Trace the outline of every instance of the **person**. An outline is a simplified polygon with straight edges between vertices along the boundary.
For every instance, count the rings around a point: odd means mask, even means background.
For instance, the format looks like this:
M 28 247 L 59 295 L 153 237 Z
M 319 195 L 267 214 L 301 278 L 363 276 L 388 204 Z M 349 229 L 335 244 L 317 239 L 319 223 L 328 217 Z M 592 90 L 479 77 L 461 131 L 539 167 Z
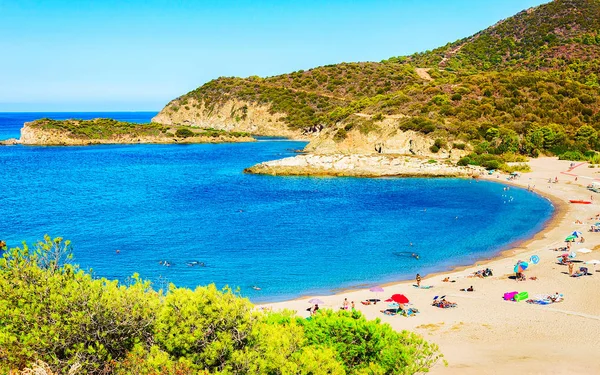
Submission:
M 471 292 L 475 291 L 474 290 L 473 286 L 471 286 L 465 291 Z
M 349 303 L 346 297 L 343 302 L 342 309 L 347 310 L 348 310 L 349 307 Z
M 416 253 L 412 253 L 411 256 L 416 259 L 418 260 L 419 259 L 419 255 Z
M 419 273 L 418 275 L 417 273 L 416 278 L 417 287 L 420 287 L 421 279 L 421 277 Z
M 580 239 L 579 243 L 584 243 L 585 241 L 584 237 L 582 236 Z
M 573 273 L 574 264 L 570 261 L 568 261 L 568 267 L 569 275 L 572 275 Z
M 319 308 L 318 304 L 315 304 L 311 311 L 311 315 L 315 315 L 316 313 L 319 309 Z
M 351 303 L 351 310 L 354 311 L 355 311 L 355 303 L 353 300 Z

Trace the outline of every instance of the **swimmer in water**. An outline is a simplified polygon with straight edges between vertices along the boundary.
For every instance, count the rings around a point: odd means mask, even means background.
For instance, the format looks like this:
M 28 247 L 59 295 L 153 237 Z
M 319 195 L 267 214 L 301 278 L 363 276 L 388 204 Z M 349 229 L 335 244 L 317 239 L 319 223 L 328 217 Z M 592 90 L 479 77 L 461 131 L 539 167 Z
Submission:
M 257 286 L 252 286 L 252 290 L 253 289 L 258 291 L 262 289 L 261 288 Z
M 119 254 L 120 252 L 120 251 L 118 248 L 116 251 L 116 254 Z
M 419 255 L 415 253 L 414 252 L 411 256 L 418 260 L 419 259 Z

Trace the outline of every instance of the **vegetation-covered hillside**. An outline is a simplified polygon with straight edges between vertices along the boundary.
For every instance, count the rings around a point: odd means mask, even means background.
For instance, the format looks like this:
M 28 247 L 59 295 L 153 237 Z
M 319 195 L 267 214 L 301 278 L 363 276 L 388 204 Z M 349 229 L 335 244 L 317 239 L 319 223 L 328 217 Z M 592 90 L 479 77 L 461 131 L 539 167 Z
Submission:
M 135 276 L 126 284 L 92 277 L 70 263 L 70 242 L 47 237 L 32 248 L 26 246 L 5 251 L 0 260 L 0 373 L 22 374 L 133 374 L 140 375 L 237 374 L 274 375 L 413 374 L 427 371 L 440 357 L 437 347 L 426 342 L 420 336 L 406 331 L 398 332 L 378 320 L 368 321 L 358 312 L 320 310 L 309 319 L 295 317 L 291 312 L 274 313 L 257 311 L 251 303 L 227 289 L 220 291 L 214 285 L 193 290 L 171 286 L 167 292 L 154 290 L 151 285 Z
M 124 122 L 106 118 L 101 118 L 90 120 L 80 120 L 76 119 L 62 120 L 56 120 L 45 118 L 28 123 L 27 126 L 32 129 L 37 129 L 45 131 L 55 131 L 74 139 L 93 140 L 112 140 L 120 137 L 135 138 L 151 137 L 152 138 L 178 138 L 201 137 L 214 137 L 225 136 L 234 138 L 239 137 L 249 137 L 249 134 L 238 132 L 228 132 L 212 129 L 197 130 L 188 126 L 165 126 L 157 123 L 143 124 Z
M 269 104 L 273 113 L 283 113 L 286 126 L 297 129 L 314 129 L 315 125 L 335 129 L 327 134 L 340 142 L 354 127 L 364 133 L 377 132 L 381 119 L 393 119 L 398 130 L 410 129 L 429 134 L 442 144 L 467 143 L 478 154 L 493 154 L 518 153 L 535 156 L 541 153 L 562 154 L 569 158 L 580 158 L 594 150 L 600 150 L 598 135 L 600 128 L 600 0 L 557 0 L 522 12 L 472 36 L 434 50 L 409 56 L 391 58 L 378 63 L 345 63 L 266 78 L 219 78 L 171 102 L 163 111 L 174 112 L 191 98 L 207 104 L 209 110 L 233 97 L 251 103 Z

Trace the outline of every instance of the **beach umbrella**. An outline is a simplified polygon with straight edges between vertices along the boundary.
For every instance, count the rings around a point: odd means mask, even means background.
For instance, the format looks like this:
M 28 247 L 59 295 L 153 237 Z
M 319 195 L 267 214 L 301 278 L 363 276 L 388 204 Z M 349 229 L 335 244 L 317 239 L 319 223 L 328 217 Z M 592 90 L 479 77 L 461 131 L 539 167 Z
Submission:
M 324 304 L 325 303 L 321 300 L 317 298 L 313 298 L 308 301 L 308 303 L 320 305 L 320 304 Z
M 575 241 L 576 237 L 572 235 L 570 237 L 569 235 L 566 239 L 565 237 L 565 242 L 568 242 Z
M 402 294 L 395 294 L 391 296 L 391 300 L 400 304 L 404 304 L 409 302 L 408 298 Z
M 390 297 L 389 299 L 387 299 L 383 302 L 393 302 L 393 301 Z
M 530 258 L 530 262 L 535 265 L 539 263 L 540 259 L 538 255 L 532 255 Z
M 515 265 L 514 270 L 515 273 L 520 273 L 527 269 L 528 267 L 528 263 L 526 262 L 520 261 Z
M 374 286 L 376 287 L 371 287 L 369 290 L 372 292 L 376 293 L 376 297 L 377 295 L 377 298 L 379 293 L 384 291 L 384 289 L 380 286 Z
M 582 248 L 575 251 L 577 251 L 577 252 L 585 254 L 590 253 L 593 251 L 587 248 Z
M 571 236 L 580 237 L 578 236 L 582 235 L 582 233 L 578 231 L 574 231 L 571 235 Z

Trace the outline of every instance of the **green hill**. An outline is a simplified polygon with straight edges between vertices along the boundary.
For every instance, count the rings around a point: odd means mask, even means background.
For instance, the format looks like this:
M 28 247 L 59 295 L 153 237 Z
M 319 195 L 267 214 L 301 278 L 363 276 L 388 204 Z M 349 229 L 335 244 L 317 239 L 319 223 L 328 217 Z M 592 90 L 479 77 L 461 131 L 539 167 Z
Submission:
M 171 102 L 161 113 L 170 117 L 189 102 L 209 112 L 233 99 L 252 104 L 267 105 L 271 113 L 283 114 L 282 123 L 289 128 L 313 132 L 315 127 L 328 129 L 324 135 L 340 143 L 353 128 L 365 133 L 391 127 L 400 130 L 413 130 L 428 134 L 433 138 L 469 143 L 476 153 L 502 154 L 512 152 L 534 155 L 541 153 L 561 154 L 567 151 L 585 152 L 600 149 L 597 132 L 600 128 L 600 85 L 598 81 L 600 70 L 600 0 L 557 0 L 522 12 L 472 36 L 433 50 L 408 56 L 390 58 L 379 63 L 343 63 L 266 78 L 218 78 Z

